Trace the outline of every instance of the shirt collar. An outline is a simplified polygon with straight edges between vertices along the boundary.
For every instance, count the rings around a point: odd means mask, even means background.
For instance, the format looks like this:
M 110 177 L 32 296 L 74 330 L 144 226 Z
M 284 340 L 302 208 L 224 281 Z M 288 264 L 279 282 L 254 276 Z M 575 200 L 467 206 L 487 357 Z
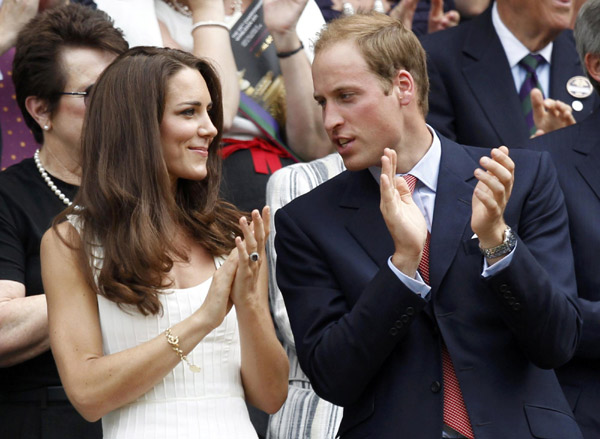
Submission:
M 432 134 L 432 144 L 426 153 L 412 169 L 407 173 L 416 177 L 419 181 L 433 192 L 436 193 L 441 157 L 441 142 L 436 132 L 431 126 L 427 125 L 427 127 Z M 381 166 L 370 166 L 369 170 L 379 184 L 381 173 Z M 397 174 L 401 176 L 405 174 Z
M 502 21 L 497 10 L 497 3 L 494 2 L 492 10 L 492 19 L 493 25 L 504 49 L 511 69 L 518 65 L 519 61 L 530 53 L 529 49 L 522 44 L 516 37 L 506 26 Z M 546 61 L 549 65 L 551 59 L 553 44 L 553 42 L 551 42 L 541 50 L 533 54 L 540 54 Z

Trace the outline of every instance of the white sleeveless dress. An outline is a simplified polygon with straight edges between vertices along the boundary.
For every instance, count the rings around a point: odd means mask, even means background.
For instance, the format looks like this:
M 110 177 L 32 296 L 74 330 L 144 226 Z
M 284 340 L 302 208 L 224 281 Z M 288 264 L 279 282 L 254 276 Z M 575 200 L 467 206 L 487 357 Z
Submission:
M 187 356 L 191 363 L 200 366 L 200 373 L 192 373 L 186 364 L 181 362 L 149 391 L 133 402 L 109 413 L 102 418 L 104 438 L 117 439 L 256 439 L 257 435 L 251 423 L 245 402 L 240 370 L 241 363 L 240 342 L 235 308 L 232 308 L 221 325 L 206 336 Z M 98 294 L 98 305 L 105 356 L 136 346 L 160 335 L 164 338 L 164 331 L 189 316 L 203 304 L 213 277 L 198 285 L 184 289 L 167 289 L 159 296 L 163 307 L 163 314 L 144 316 L 134 307 L 122 308 Z M 101 263 L 101 248 L 97 250 L 94 266 L 98 268 Z M 222 263 L 222 258 L 214 258 L 217 269 Z M 78 230 L 76 218 L 69 218 Z M 173 351 L 169 355 L 178 355 Z

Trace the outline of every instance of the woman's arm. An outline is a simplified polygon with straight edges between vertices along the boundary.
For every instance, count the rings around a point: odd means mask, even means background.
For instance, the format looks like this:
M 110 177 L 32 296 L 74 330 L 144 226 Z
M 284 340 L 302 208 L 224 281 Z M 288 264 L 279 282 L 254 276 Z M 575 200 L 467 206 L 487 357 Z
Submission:
M 4 0 L 0 9 L 0 29 L 3 29 L 0 33 L 0 55 L 4 54 L 8 50 L 15 45 L 18 33 L 27 23 L 31 19 L 35 16 L 38 11 L 39 4 L 39 0 L 25 0 L 21 1 L 13 0 Z
M 288 146 L 299 156 L 307 161 L 323 157 L 333 151 L 332 146 L 324 129 L 320 106 L 314 101 L 311 65 L 304 49 L 288 57 L 279 58 L 279 62 L 286 92 L 286 108 L 287 118 L 285 128 Z M 301 41 L 296 31 L 298 20 L 307 3 L 307 0 L 265 0 L 263 6 L 265 24 L 273 38 L 278 53 L 294 51 L 300 47 Z
M 231 46 L 229 32 L 225 28 L 218 26 L 202 26 L 192 31 L 194 42 L 194 55 L 203 58 L 208 58 L 216 69 L 221 82 L 223 98 L 224 132 L 226 132 L 231 126 L 234 118 L 238 111 L 240 90 L 236 63 Z M 210 21 L 223 22 L 225 15 L 224 4 L 223 0 L 189 0 L 189 6 L 192 11 L 194 23 Z
M 136 399 L 150 389 L 179 363 L 180 359 L 168 343 L 164 333 L 138 346 L 114 354 L 104 355 L 96 294 L 87 284 L 77 259 L 78 255 L 59 238 L 54 230 L 50 229 L 43 237 L 41 246 L 42 274 L 47 299 L 50 341 L 61 379 L 70 400 L 83 417 L 90 421 L 97 420 L 107 413 Z M 172 327 L 172 334 L 179 337 L 179 348 L 187 355 L 210 331 L 221 323 L 229 310 L 229 294 L 237 264 L 237 254 L 232 254 L 215 274 L 207 298 L 204 303 L 194 314 Z M 79 236 L 69 223 L 62 223 L 57 230 L 72 244 L 79 245 Z
M 25 285 L 19 282 L 8 280 L 0 280 L 0 368 L 12 366 L 23 362 L 41 354 L 49 349 L 46 299 L 44 294 L 26 296 Z
M 251 226 L 244 217 L 239 223 L 244 233 L 244 240 L 236 239 L 239 261 L 231 296 L 235 305 L 240 331 L 242 363 L 241 370 L 246 399 L 255 407 L 272 414 L 279 410 L 287 397 L 289 366 L 287 356 L 276 335 L 269 308 L 267 283 L 268 277 L 265 248 L 265 242 L 270 223 L 269 208 L 264 207 L 262 219 L 257 210 L 253 211 Z M 260 255 L 258 261 L 252 261 L 248 255 L 255 251 Z

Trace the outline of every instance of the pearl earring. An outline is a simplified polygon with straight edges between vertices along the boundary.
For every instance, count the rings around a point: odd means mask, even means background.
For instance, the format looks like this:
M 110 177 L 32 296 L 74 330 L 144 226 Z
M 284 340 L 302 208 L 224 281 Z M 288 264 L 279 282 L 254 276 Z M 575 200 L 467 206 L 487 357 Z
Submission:
M 47 124 L 43 126 L 43 129 L 46 131 L 48 131 L 50 128 Z

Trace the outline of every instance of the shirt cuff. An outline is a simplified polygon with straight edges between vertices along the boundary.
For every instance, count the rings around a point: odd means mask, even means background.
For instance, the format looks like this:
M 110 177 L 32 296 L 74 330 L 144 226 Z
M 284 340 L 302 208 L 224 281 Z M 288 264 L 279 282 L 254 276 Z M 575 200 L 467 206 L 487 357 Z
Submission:
M 490 267 L 487 263 L 487 260 L 484 256 L 484 265 L 482 275 L 485 279 L 486 278 L 490 277 L 496 274 L 504 268 L 508 267 L 513 258 L 517 245 L 516 243 L 512 251 L 503 258 Z
M 406 287 L 410 290 L 424 299 L 426 298 L 432 288 L 426 284 L 423 280 L 419 272 L 417 270 L 415 279 L 409 277 L 396 268 L 391 261 L 392 257 L 390 256 L 388 259 L 388 265 L 391 270 Z

